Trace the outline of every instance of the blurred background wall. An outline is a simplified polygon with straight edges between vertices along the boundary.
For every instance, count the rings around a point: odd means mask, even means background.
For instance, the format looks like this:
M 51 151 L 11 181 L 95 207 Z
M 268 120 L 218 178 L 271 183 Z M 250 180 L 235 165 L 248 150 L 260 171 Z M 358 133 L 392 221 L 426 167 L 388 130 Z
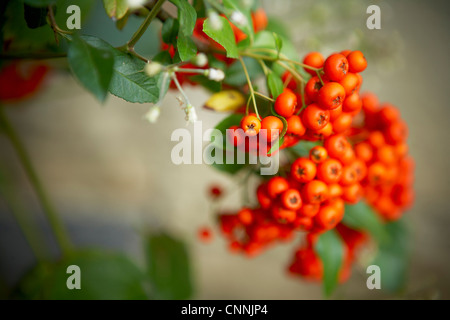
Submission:
M 209 244 L 201 244 L 195 235 L 199 226 L 212 225 L 217 230 L 206 192 L 211 183 L 221 184 L 228 190 L 233 190 L 235 181 L 205 165 L 176 166 L 170 162 L 170 152 L 175 143 L 170 141 L 172 130 L 186 125 L 174 92 L 166 96 L 158 124 L 151 125 L 142 118 L 150 105 L 133 105 L 112 96 L 102 106 L 67 73 L 54 71 L 41 90 L 34 98 L 8 108 L 8 115 L 23 139 L 56 207 L 60 211 L 74 241 L 79 246 L 99 246 L 123 250 L 141 262 L 139 234 L 143 228 L 167 229 L 187 241 L 192 258 L 196 290 L 195 299 L 310 299 L 321 298 L 320 286 L 292 278 L 285 271 L 295 244 L 279 245 L 253 260 L 230 254 L 218 232 L 214 233 L 214 241 Z M 450 55 L 450 3 L 444 0 L 426 1 L 358 1 L 354 0 L 332 1 L 274 1 L 264 0 L 263 5 L 269 16 L 277 17 L 284 22 L 295 40 L 300 57 L 312 50 L 320 50 L 324 55 L 348 48 L 366 50 L 370 66 L 363 74 L 364 80 L 363 89 L 377 93 L 381 101 L 388 101 L 399 107 L 410 128 L 410 151 L 416 162 L 416 205 L 407 215 L 413 235 L 413 250 L 407 294 L 408 298 L 450 298 L 450 217 L 449 213 L 450 179 L 449 171 L 450 137 L 448 95 L 450 76 L 448 59 Z M 33 263 L 31 252 L 4 202 L 0 200 L 0 276 L 6 284 L 13 285 Z M 0 135 L 0 158 L 12 173 L 26 208 L 35 213 L 35 222 L 46 228 L 39 206 L 8 142 Z M 365 285 L 366 277 L 364 270 L 356 266 L 353 277 L 337 291 L 336 298 L 388 298 L 387 294 L 368 290 Z M 366 29 L 366 9 L 372 3 L 381 7 L 382 30 Z M 225 115 L 197 108 L 205 129 L 216 125 Z M 156 27 L 145 34 L 141 50 L 150 54 L 157 43 Z M 197 88 L 188 88 L 187 92 L 195 105 L 202 106 L 209 94 Z M 134 21 L 119 37 L 107 34 L 106 39 L 114 45 L 124 43 L 138 22 Z M 104 20 L 90 21 L 84 29 L 84 33 L 99 34 L 101 25 L 110 23 L 105 15 Z M 234 190 L 224 203 L 225 208 L 235 209 L 239 207 L 239 194 Z M 95 11 L 103 11 L 100 0 Z

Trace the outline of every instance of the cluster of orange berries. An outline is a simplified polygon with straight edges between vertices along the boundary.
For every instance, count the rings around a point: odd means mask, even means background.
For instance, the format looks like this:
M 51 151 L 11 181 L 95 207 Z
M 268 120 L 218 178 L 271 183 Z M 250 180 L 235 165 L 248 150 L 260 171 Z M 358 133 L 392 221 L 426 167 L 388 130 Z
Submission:
M 303 97 L 297 82 L 287 70 L 282 78 L 287 85 L 283 92 L 275 99 L 274 108 L 277 115 L 286 119 L 287 127 L 280 150 L 294 145 L 302 139 L 313 141 L 321 140 L 335 133 L 342 133 L 351 127 L 353 119 L 360 111 L 362 107 L 362 101 L 359 92 L 362 82 L 361 72 L 367 67 L 367 62 L 361 51 L 345 51 L 332 54 L 325 60 L 319 52 L 313 52 L 304 57 L 305 70 L 312 75 L 304 87 Z M 270 115 L 260 120 L 255 113 L 242 117 L 241 127 L 245 134 L 236 129 L 240 128 L 236 126 L 231 127 L 234 146 L 241 146 L 245 140 L 245 136 L 253 136 L 258 134 L 261 129 L 267 139 L 269 151 L 273 142 L 277 140 L 284 127 L 279 117 Z M 259 145 L 254 149 L 259 150 Z
M 359 95 L 359 90 L 362 84 L 362 78 L 359 73 L 365 70 L 367 66 L 367 62 L 361 51 L 351 51 L 347 50 L 340 53 L 336 53 L 332 54 L 325 60 L 321 54 L 317 52 L 311 52 L 304 58 L 303 63 L 308 66 L 315 69 L 305 68 L 306 71 L 312 75 L 304 87 L 304 95 L 303 99 L 306 107 L 301 110 L 300 117 L 305 130 L 303 139 L 314 141 L 325 138 L 334 133 L 341 133 L 347 130 L 351 126 L 353 117 L 359 113 L 362 106 L 362 102 Z M 285 73 L 283 77 L 286 81 L 290 76 L 291 80 L 287 83 L 289 88 L 298 92 L 298 86 L 297 82 L 293 80 L 289 73 Z
M 295 231 L 306 231 L 312 234 L 318 234 L 334 228 L 343 219 L 345 208 L 345 203 L 355 203 L 359 201 L 364 193 L 360 183 L 366 178 L 367 169 L 364 162 L 355 158 L 354 153 L 352 158 L 348 158 L 348 150 L 352 150 L 350 143 L 344 135 L 336 134 L 326 139 L 323 146 L 316 146 L 311 149 L 308 157 L 297 158 L 291 165 L 289 174 L 285 177 L 275 176 L 260 184 L 256 192 L 259 205 L 256 209 L 243 208 L 235 215 L 221 215 L 222 230 L 229 237 L 234 248 L 240 247 L 245 253 L 252 254 L 280 239 L 290 239 Z
M 365 234 L 342 225 L 346 204 L 356 204 L 364 198 L 385 221 L 397 220 L 413 201 L 413 161 L 408 155 L 406 122 L 401 120 L 399 110 L 389 104 L 380 105 L 375 95 L 371 94 L 360 95 L 359 91 L 362 83 L 362 77 L 358 74 L 366 68 L 367 62 L 360 51 L 344 51 L 329 56 L 326 60 L 318 53 L 309 53 L 304 60 L 305 68 L 312 76 L 305 85 L 303 98 L 297 87 L 302 84 L 288 78 L 289 74 L 283 76 L 288 87 L 276 99 L 274 105 L 275 112 L 286 119 L 288 126 L 282 148 L 291 146 L 302 140 L 316 141 L 317 145 L 310 150 L 308 157 L 301 157 L 292 162 L 288 174 L 281 176 L 275 176 L 260 184 L 256 191 L 259 205 L 255 208 L 243 208 L 234 214 L 219 215 L 221 228 L 228 240 L 231 249 L 251 256 L 260 252 L 278 241 L 286 241 L 293 238 L 295 231 L 306 231 L 306 244 L 299 247 L 289 268 L 290 272 L 311 279 L 321 279 L 323 272 L 322 263 L 314 249 L 314 244 L 320 234 L 335 228 L 342 238 L 344 245 L 344 260 L 339 280 L 347 279 L 358 248 L 368 238 Z M 243 116 L 240 127 L 235 126 L 231 138 L 235 146 L 241 146 L 246 137 L 258 135 L 265 129 L 265 137 L 269 143 L 277 139 L 283 128 L 283 123 L 278 116 L 267 116 L 260 121 L 255 114 Z M 298 106 L 299 99 L 305 100 L 305 106 Z
M 372 94 L 366 94 L 363 98 L 364 121 L 355 126 L 349 136 L 353 142 L 356 157 L 365 162 L 367 169 L 367 177 L 363 182 L 364 193 L 366 200 L 382 218 L 388 221 L 398 219 L 404 211 L 410 208 L 414 200 L 413 182 L 414 162 L 408 154 L 408 146 L 406 142 L 408 131 L 407 125 L 400 117 L 400 111 L 390 104 L 379 104 L 376 96 Z

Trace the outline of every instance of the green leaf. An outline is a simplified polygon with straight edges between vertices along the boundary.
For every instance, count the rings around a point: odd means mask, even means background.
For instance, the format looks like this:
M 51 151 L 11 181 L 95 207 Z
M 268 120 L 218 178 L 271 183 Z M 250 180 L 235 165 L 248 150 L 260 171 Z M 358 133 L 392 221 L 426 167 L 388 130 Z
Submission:
M 24 0 L 24 3 L 31 6 L 36 7 L 44 7 L 55 4 L 56 2 L 56 0 Z
M 146 241 L 147 271 L 155 290 L 156 299 L 189 299 L 193 291 L 193 286 L 191 278 L 190 261 L 187 249 L 183 242 L 166 234 L 151 235 Z
M 286 119 L 282 116 L 278 115 L 275 111 L 274 106 L 274 104 L 271 104 L 271 111 L 272 115 L 273 115 L 279 118 L 283 123 L 283 129 L 280 135 L 280 139 L 283 138 L 286 133 L 288 128 L 288 124 Z
M 246 158 L 245 163 L 238 163 L 238 154 L 240 157 L 243 153 L 230 144 L 227 138 L 226 130 L 235 125 L 239 126 L 242 118 L 242 114 L 235 114 L 233 113 L 221 121 L 215 128 L 220 131 L 223 138 L 223 144 L 219 145 L 216 140 L 213 143 L 215 147 L 215 152 L 220 152 L 224 163 L 223 164 L 213 163 L 211 166 L 220 171 L 231 174 L 235 174 L 241 170 L 246 166 L 248 155 L 245 155 Z M 233 163 L 226 163 L 226 158 L 227 150 L 229 152 L 234 151 L 234 159 Z
M 107 14 L 110 18 L 119 19 L 123 18 L 126 14 L 128 10 L 128 5 L 127 0 L 103 0 L 104 7 Z
M 209 18 L 205 20 L 203 26 L 203 30 L 206 34 L 225 48 L 227 57 L 232 58 L 238 58 L 239 56 L 238 50 L 236 45 L 235 40 L 234 34 L 228 20 L 223 17 L 218 16 L 222 23 L 222 28 L 219 30 L 214 29 L 210 22 Z
M 142 71 L 145 65 L 145 63 L 137 58 L 124 53 L 119 53 L 117 52 L 115 56 L 115 62 L 113 75 L 109 89 L 111 93 L 127 101 L 135 103 L 155 103 L 159 100 L 160 88 L 158 84 L 162 74 L 159 74 L 154 77 L 149 77 Z
M 34 29 L 38 28 L 47 24 L 46 18 L 48 9 L 46 7 L 42 8 L 38 8 L 30 6 L 26 4 L 24 4 L 24 17 L 27 25 L 30 29 Z
M 225 150 L 216 147 L 215 152 L 217 152 L 222 153 L 222 157 L 224 160 L 224 164 L 214 163 L 211 166 L 219 171 L 233 175 L 239 172 L 247 166 L 246 164 L 248 161 L 248 154 L 244 154 L 245 160 L 246 158 L 245 163 L 238 163 L 238 158 L 240 155 L 241 157 L 243 152 L 237 149 L 235 150 L 233 163 L 225 163 L 226 155 L 227 154 Z
M 6 13 L 7 15 L 6 9 L 9 3 L 10 2 L 1 2 L 0 5 L 0 48 L 1 48 L 5 47 L 3 46 L 5 38 L 4 33 L 4 26 L 7 21 Z M 2 66 L 4 61 L 0 61 L 0 69 Z
M 226 65 L 225 62 L 222 61 L 217 59 L 214 55 L 210 54 L 208 54 L 208 63 L 211 68 L 214 68 L 219 69 L 224 71 L 226 69 Z
M 102 48 L 111 50 L 114 56 L 114 62 L 113 73 L 109 89 L 110 93 L 127 101 L 135 103 L 155 103 L 159 100 L 160 88 L 161 87 L 160 80 L 163 77 L 161 73 L 154 77 L 147 76 L 143 71 L 145 64 L 142 60 L 113 48 L 109 44 L 102 40 L 95 37 L 87 36 L 82 37 L 91 45 L 97 48 Z M 163 90 L 163 94 L 165 94 L 167 90 Z
M 106 49 L 93 47 L 82 39 L 78 37 L 74 36 L 70 44 L 68 52 L 68 61 L 72 72 L 88 91 L 94 94 L 97 99 L 102 102 L 105 100 L 111 80 L 114 63 L 114 58 L 112 52 Z
M 71 0 L 57 0 L 56 4 L 57 12 L 55 13 L 55 17 L 56 21 L 60 28 L 71 32 L 74 30 L 67 30 L 67 19 L 69 15 L 67 12 L 67 8 L 72 5 L 76 4 L 80 8 L 81 22 L 82 30 L 83 28 L 83 23 L 93 16 L 89 14 L 91 11 L 96 15 L 95 6 L 98 1 L 86 0 L 79 0 L 75 1 Z M 49 30 L 53 33 L 51 29 Z
M 283 92 L 284 88 L 283 83 L 280 77 L 274 73 L 270 72 L 267 77 L 267 84 L 269 88 L 271 94 L 274 99 L 275 99 Z
M 242 114 L 238 114 L 232 113 L 234 114 L 231 114 L 216 125 L 214 129 L 219 130 L 224 138 L 223 145 L 222 145 L 218 147 L 225 148 L 227 147 L 227 141 L 225 140 L 226 134 L 226 130 L 233 126 L 237 125 L 238 127 L 240 124 L 240 122 L 243 116 Z
M 286 39 L 290 39 L 291 38 L 289 30 L 286 28 L 283 22 L 277 19 L 270 17 L 268 19 L 268 24 L 265 30 L 268 31 L 273 32 Z
M 241 86 L 247 83 L 243 68 L 240 61 L 234 61 L 225 71 L 225 76 L 224 83 L 234 86 Z M 243 60 L 246 66 L 250 78 L 253 79 L 264 72 L 262 70 L 258 62 L 254 59 L 246 57 L 244 57 Z
M 181 61 L 185 61 L 189 60 L 195 56 L 197 52 L 197 48 L 190 36 L 186 36 L 182 33 L 180 32 L 178 36 L 177 42 L 177 46 L 178 52 L 180 56 Z
M 278 56 L 280 55 L 282 47 L 283 47 L 283 43 L 282 39 L 279 35 L 274 32 L 272 32 L 272 34 L 274 38 L 277 52 L 278 52 Z
M 385 227 L 383 223 L 378 216 L 370 206 L 363 201 L 361 201 L 354 205 L 345 205 L 345 214 L 343 219 L 343 223 L 348 226 L 354 229 L 361 231 L 367 231 L 380 243 L 387 240 L 388 236 Z
M 381 288 L 394 293 L 398 293 L 405 285 L 407 277 L 410 254 L 410 241 L 407 228 L 402 220 L 389 223 L 385 225 L 385 229 L 388 235 L 387 240 L 379 244 L 379 249 L 378 254 L 372 264 L 379 266 L 381 271 Z
M 204 0 L 193 0 L 193 6 L 195 10 L 197 13 L 198 18 L 201 18 L 206 16 L 206 9 L 205 5 Z
M 25 16 L 25 7 L 23 2 L 19 1 L 0 1 L 0 11 L 1 16 L 0 23 L 2 26 L 2 41 L 8 41 L 8 51 L 13 52 L 28 52 L 48 50 L 49 47 L 53 48 L 52 45 L 55 41 L 54 34 L 51 28 L 40 28 L 30 29 L 27 24 L 25 19 L 21 18 Z M 59 48 L 54 48 L 53 51 L 54 51 Z
M 184 36 L 191 36 L 193 32 L 197 18 L 197 14 L 194 8 L 190 5 L 188 1 L 184 0 L 172 0 L 170 1 L 178 7 L 178 17 L 179 21 L 180 31 Z
M 246 8 L 245 4 L 244 6 L 242 2 L 243 1 L 235 0 L 223 0 L 223 4 L 225 8 L 230 9 L 230 11 L 229 12 L 237 11 L 242 13 L 246 18 L 248 23 L 243 26 L 235 25 L 245 33 L 252 38 L 253 38 L 254 33 L 252 20 L 250 8 Z M 229 13 L 228 17 L 229 18 L 232 16 Z
M 38 265 L 22 279 L 15 293 L 15 297 L 25 299 L 92 300 L 123 300 L 148 299 L 149 297 L 144 288 L 146 279 L 144 274 L 135 264 L 122 254 L 88 250 L 90 251 L 78 251 L 56 263 L 44 263 Z M 72 265 L 77 265 L 80 269 L 81 290 L 68 290 L 66 283 L 68 278 L 67 267 Z
M 303 140 L 293 146 L 288 148 L 290 150 L 295 153 L 298 157 L 303 157 L 308 156 L 311 149 L 316 146 L 322 144 L 319 142 L 315 142 Z
M 18 0 L 12 0 L 8 1 L 2 0 L 0 3 L 0 28 L 3 34 L 0 41 L 4 40 L 8 40 L 8 52 L 13 53 L 43 52 L 60 53 L 67 53 L 67 43 L 65 40 L 61 41 L 59 47 L 55 42 L 55 36 L 53 30 L 48 26 L 34 29 L 30 29 L 27 25 L 25 19 L 19 17 L 24 17 L 24 1 Z M 92 7 L 97 2 L 90 0 L 59 0 L 51 2 L 56 4 L 54 7 L 55 18 L 60 28 L 67 29 L 66 23 L 68 16 L 66 12 L 67 7 L 75 3 L 80 7 L 81 13 L 81 22 L 83 28 L 83 23 L 90 12 Z M 34 3 L 32 0 L 28 2 Z
M 276 48 L 276 41 L 273 35 L 273 32 L 270 32 L 264 30 L 256 34 L 255 39 L 253 45 L 254 48 L 259 48 L 272 49 Z M 269 55 L 275 58 L 276 54 L 275 53 L 271 55 L 269 53 Z
M 206 77 L 202 75 L 193 75 L 195 76 L 190 76 L 189 79 L 199 84 L 210 91 L 214 93 L 216 92 L 220 92 L 222 88 L 222 84 L 223 83 L 211 80 L 210 80 Z
M 272 146 L 268 153 L 268 155 L 270 155 L 276 151 L 283 145 L 284 141 L 284 137 L 279 138 L 281 139 L 277 139 L 276 143 Z
M 159 53 L 155 55 L 152 59 L 152 61 L 158 62 L 164 65 L 169 65 L 173 63 L 172 57 L 168 51 L 160 51 Z
M 164 43 L 171 44 L 175 44 L 179 31 L 179 23 L 177 19 L 169 18 L 163 23 L 161 34 L 162 32 L 162 38 L 164 42 Z
M 123 30 L 123 29 L 126 25 L 128 21 L 130 16 L 130 12 L 127 12 L 122 18 L 116 21 L 116 28 L 119 30 Z
M 335 288 L 338 282 L 338 278 L 339 272 L 341 268 L 343 260 L 343 254 L 344 254 L 342 241 L 340 237 L 333 229 L 321 235 L 320 236 L 315 246 L 315 248 L 322 262 L 323 266 L 323 285 L 324 291 L 326 296 L 329 297 Z

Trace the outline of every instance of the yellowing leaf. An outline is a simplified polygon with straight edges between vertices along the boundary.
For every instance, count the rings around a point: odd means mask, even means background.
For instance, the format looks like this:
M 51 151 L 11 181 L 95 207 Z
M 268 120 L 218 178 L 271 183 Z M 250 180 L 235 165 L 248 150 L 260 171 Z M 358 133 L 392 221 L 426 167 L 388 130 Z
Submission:
M 128 4 L 126 0 L 103 0 L 105 10 L 109 17 L 118 20 L 123 18 L 127 12 L 128 10 Z
M 220 112 L 225 112 L 234 111 L 241 107 L 245 104 L 245 98 L 239 91 L 233 90 L 226 90 L 213 94 L 210 98 L 205 104 L 205 108 L 211 109 Z

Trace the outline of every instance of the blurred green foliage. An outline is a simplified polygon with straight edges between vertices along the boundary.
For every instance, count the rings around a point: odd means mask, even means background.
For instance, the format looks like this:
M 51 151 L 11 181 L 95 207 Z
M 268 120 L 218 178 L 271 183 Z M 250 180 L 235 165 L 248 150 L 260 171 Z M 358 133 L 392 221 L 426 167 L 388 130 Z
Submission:
M 139 267 L 128 257 L 122 253 L 97 249 L 79 250 L 73 252 L 57 261 L 47 261 L 38 264 L 24 276 L 9 298 L 18 299 L 92 300 L 182 299 L 187 299 L 192 296 L 193 290 L 190 268 L 190 259 L 185 243 L 165 233 L 145 237 L 145 267 Z M 72 265 L 80 267 L 81 289 L 68 289 L 66 282 L 72 273 L 67 273 L 67 268 Z

